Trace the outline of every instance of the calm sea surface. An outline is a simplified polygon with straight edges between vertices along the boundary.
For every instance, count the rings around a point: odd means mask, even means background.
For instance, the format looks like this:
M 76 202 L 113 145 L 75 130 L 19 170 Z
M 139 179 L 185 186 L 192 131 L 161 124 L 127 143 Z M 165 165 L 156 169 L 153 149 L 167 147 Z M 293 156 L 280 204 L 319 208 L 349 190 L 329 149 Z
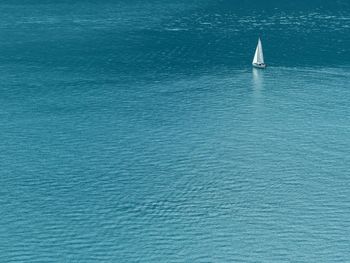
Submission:
M 347 0 L 333 1 L 243 1 L 134 0 L 130 1 L 15 1 L 0 2 L 0 236 L 0 262 L 347 262 L 350 257 L 350 4 Z M 252 70 L 251 63 L 258 36 L 262 38 L 268 69 Z

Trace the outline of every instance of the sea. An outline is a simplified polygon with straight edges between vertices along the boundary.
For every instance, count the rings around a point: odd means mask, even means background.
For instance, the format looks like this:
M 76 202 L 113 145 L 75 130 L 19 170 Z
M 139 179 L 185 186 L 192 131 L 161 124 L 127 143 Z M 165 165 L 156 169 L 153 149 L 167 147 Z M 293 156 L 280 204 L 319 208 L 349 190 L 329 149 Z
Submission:
M 349 262 L 350 256 L 350 2 L 346 0 L 276 1 L 228 0 L 12 0 L 0 2 L 0 262 L 289 262 Z M 251 64 L 259 36 L 262 41 L 267 68 L 263 70 L 252 69 Z

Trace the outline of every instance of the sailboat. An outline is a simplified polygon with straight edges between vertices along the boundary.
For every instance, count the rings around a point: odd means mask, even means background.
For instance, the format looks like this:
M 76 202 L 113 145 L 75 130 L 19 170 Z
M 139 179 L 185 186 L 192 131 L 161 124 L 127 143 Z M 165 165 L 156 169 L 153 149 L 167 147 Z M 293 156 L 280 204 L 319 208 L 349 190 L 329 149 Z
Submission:
M 262 46 L 260 38 L 259 37 L 255 53 L 254 58 L 252 63 L 253 67 L 265 69 L 263 68 L 266 68 L 266 64 L 264 63 L 264 59 Z

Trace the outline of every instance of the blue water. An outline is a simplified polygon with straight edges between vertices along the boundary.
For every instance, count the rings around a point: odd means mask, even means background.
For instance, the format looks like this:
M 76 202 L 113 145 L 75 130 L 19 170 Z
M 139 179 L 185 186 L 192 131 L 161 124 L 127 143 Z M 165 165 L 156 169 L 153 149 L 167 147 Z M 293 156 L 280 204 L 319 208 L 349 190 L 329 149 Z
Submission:
M 350 21 L 350 3 L 346 1 L 217 1 L 154 0 L 146 1 L 55 1 L 51 0 L 29 1 L 15 0 L 0 4 L 0 234 L 0 262 L 347 262 L 350 257 Z M 268 69 L 254 71 L 250 65 L 259 34 L 262 38 Z

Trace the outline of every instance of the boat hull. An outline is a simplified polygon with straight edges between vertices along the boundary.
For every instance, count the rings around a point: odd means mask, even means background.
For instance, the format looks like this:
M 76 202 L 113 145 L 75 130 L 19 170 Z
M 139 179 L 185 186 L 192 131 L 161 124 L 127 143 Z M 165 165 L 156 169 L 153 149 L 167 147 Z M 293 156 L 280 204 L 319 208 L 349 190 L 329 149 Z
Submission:
M 267 65 L 262 63 L 260 64 L 256 63 L 252 63 L 253 67 L 261 69 L 265 69 L 267 66 Z

